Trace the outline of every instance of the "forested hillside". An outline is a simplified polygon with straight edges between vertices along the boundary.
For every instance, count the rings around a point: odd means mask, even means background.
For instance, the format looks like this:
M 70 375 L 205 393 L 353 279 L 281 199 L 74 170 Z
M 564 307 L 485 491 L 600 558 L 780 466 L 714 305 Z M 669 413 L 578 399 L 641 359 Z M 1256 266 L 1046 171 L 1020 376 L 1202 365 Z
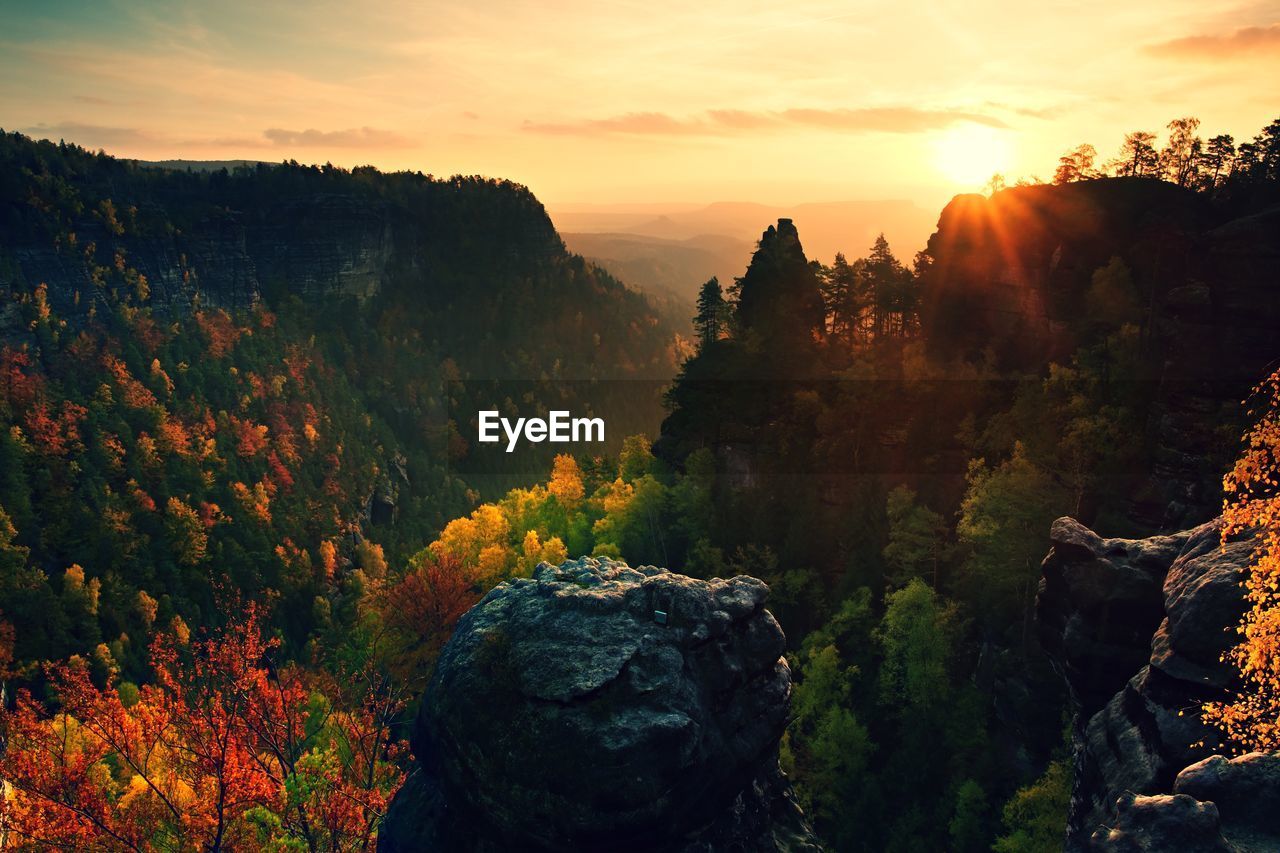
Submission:
M 0 285 L 3 292 L 0 497 L 6 565 L 0 606 L 15 629 L 17 665 L 91 654 L 98 671 L 143 678 L 151 629 L 179 617 L 196 626 L 213 620 L 215 590 L 226 583 L 250 600 L 271 600 L 290 648 L 297 650 L 317 632 L 348 627 L 364 576 L 380 577 L 428 542 L 446 521 L 471 506 L 483 485 L 466 480 L 472 417 L 477 406 L 533 410 L 574 396 L 578 383 L 548 391 L 560 379 L 662 379 L 672 375 L 682 345 L 671 325 L 640 296 L 565 250 L 538 202 L 523 188 L 507 182 L 284 165 L 196 173 L 147 168 L 77 148 L 6 135 L 0 139 Z M 646 399 L 619 399 L 619 428 L 652 429 L 660 412 L 656 391 Z M 506 483 L 523 481 L 519 470 L 507 470 Z M 608 390 L 591 402 L 608 408 Z

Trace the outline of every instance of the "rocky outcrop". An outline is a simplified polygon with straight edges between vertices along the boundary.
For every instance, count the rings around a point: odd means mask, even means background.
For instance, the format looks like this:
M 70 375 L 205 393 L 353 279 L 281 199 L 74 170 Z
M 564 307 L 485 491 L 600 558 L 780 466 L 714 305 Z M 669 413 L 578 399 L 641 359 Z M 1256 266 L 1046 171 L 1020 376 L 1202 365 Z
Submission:
M 381 851 L 615 850 L 619 851 L 818 850 L 777 764 L 777 749 L 789 709 L 790 683 L 781 628 L 764 606 L 768 587 L 751 577 L 701 581 L 649 566 L 632 568 L 621 562 L 584 558 L 555 566 L 540 564 L 532 578 L 503 582 L 462 618 L 439 660 L 412 739 L 420 767 L 397 796 L 381 831 Z
M 1128 396 L 1149 401 L 1146 430 L 1151 437 L 1151 463 L 1128 489 L 1133 521 L 1151 529 L 1176 529 L 1204 521 L 1217 513 L 1216 481 L 1229 460 L 1205 451 L 1222 446 L 1219 429 L 1239 418 L 1239 401 L 1270 369 L 1280 346 L 1280 211 L 1275 208 L 1228 221 L 1203 195 L 1163 182 L 1140 178 L 1110 178 L 1066 184 L 1013 187 L 990 196 L 959 195 L 945 207 L 927 248 L 932 261 L 922 284 L 921 322 L 929 348 L 943 358 L 992 357 L 1009 369 L 1030 371 L 1037 382 L 1045 363 L 1067 364 L 1082 342 L 1100 341 L 1100 331 L 1128 322 L 1141 328 L 1144 364 L 1139 375 L 1124 375 Z M 1117 260 L 1126 272 L 1127 310 L 1108 317 L 1088 298 L 1095 273 Z
M 1156 851 L 1270 850 L 1280 848 L 1280 807 L 1280 786 L 1280 757 L 1256 755 L 1230 760 L 1212 754 L 1219 744 L 1215 731 L 1202 724 L 1197 710 L 1204 702 L 1223 697 L 1232 685 L 1232 670 L 1220 660 L 1236 637 L 1234 630 L 1244 609 L 1241 581 L 1254 544 L 1248 536 L 1223 543 L 1218 521 L 1185 532 L 1143 540 L 1104 539 L 1071 519 L 1063 517 L 1051 527 L 1052 550 L 1044 561 L 1038 604 L 1042 642 L 1066 679 L 1078 712 L 1075 733 L 1075 782 L 1067 832 L 1069 850 Z

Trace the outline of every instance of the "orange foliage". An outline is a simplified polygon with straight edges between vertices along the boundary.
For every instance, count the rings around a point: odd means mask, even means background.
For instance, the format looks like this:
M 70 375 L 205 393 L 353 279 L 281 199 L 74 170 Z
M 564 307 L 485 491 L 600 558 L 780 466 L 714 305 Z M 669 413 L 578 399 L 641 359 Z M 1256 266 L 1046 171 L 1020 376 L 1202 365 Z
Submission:
M 22 411 L 29 408 L 43 389 L 43 380 L 39 375 L 32 372 L 30 357 L 26 352 L 5 347 L 0 352 L 0 399 L 13 411 Z
M 1250 568 L 1244 582 L 1248 608 L 1238 629 L 1243 638 L 1225 657 L 1238 671 L 1245 686 L 1228 701 L 1205 704 L 1203 714 L 1240 752 L 1280 749 L 1280 371 L 1275 372 L 1255 390 L 1261 406 L 1255 426 L 1244 435 L 1244 451 L 1224 480 L 1223 538 L 1257 532 Z
M 261 481 L 251 489 L 241 482 L 236 482 L 232 484 L 232 491 L 237 500 L 250 515 L 264 525 L 271 523 L 270 503 L 271 497 L 266 487 Z
M 558 499 L 562 506 L 571 509 L 577 506 L 585 494 L 581 470 L 573 456 L 566 454 L 557 454 L 554 460 L 552 475 L 547 485 L 547 490 Z
M 381 622 L 389 632 L 396 645 L 390 666 L 397 677 L 410 678 L 413 674 L 429 672 L 432 664 L 460 618 L 479 599 L 479 595 L 467 580 L 463 565 L 455 556 L 446 553 L 438 556 L 420 555 L 411 571 L 400 581 L 379 592 L 374 601 L 374 606 Z
M 153 499 L 140 486 L 136 480 L 130 479 L 126 485 L 130 491 L 130 495 L 137 508 L 142 511 L 151 512 L 156 510 L 156 505 Z
M 49 677 L 62 709 L 53 717 L 25 690 L 19 694 L 15 709 L 5 713 L 6 749 L 0 769 L 10 791 L 0 804 L 0 818 L 10 841 L 23 845 L 72 849 L 191 850 L 287 848 L 349 850 L 373 848 L 377 824 L 404 776 L 393 763 L 405 753 L 405 745 L 393 737 L 391 727 L 405 705 L 398 692 L 366 667 L 339 679 L 310 675 L 296 668 L 275 666 L 278 641 L 263 639 L 263 614 L 252 604 L 218 634 L 194 641 L 178 620 L 151 643 L 154 681 L 139 688 L 136 701 L 126 707 L 115 687 L 97 688 L 80 662 L 50 666 Z M 154 613 L 153 603 L 140 598 L 140 608 Z
M 207 339 L 210 356 L 216 359 L 220 359 L 229 353 L 243 332 L 237 327 L 228 314 L 220 310 L 212 311 L 199 311 L 194 314 L 198 326 Z
M 184 457 L 192 456 L 191 443 L 191 437 L 187 429 L 181 422 L 174 418 L 166 416 L 161 420 L 158 432 L 158 443 L 160 448 L 168 453 Z
M 42 401 L 32 405 L 26 412 L 25 421 L 28 432 L 39 450 L 46 455 L 60 458 L 80 446 L 79 424 L 87 414 L 87 409 L 69 401 L 63 401 L 60 414 L 53 415 L 47 403 Z
M 325 540 L 319 546 L 318 551 L 321 562 L 321 568 L 326 582 L 332 582 L 336 576 L 337 568 L 337 546 L 330 540 Z
M 289 377 L 295 382 L 298 387 L 305 387 L 306 373 L 311 365 L 311 360 L 300 346 L 294 345 L 289 347 L 284 360 Z
M 147 408 L 156 405 L 157 401 L 153 393 L 132 376 L 124 362 L 118 358 L 109 354 L 104 354 L 102 360 L 103 367 L 106 373 L 114 379 L 116 385 L 121 391 L 123 403 L 131 408 L 140 409 Z
M 268 429 L 265 425 L 257 424 L 248 419 L 241 419 L 231 414 L 230 421 L 237 448 L 237 454 L 243 458 L 252 458 L 263 452 L 268 444 Z

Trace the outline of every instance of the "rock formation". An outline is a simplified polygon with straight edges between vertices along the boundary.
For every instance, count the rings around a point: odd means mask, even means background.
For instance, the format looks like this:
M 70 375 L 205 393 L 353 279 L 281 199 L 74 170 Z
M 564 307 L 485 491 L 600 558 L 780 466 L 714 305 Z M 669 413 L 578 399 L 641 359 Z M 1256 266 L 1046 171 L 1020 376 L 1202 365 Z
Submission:
M 649 566 L 635 568 L 606 559 L 583 558 L 556 566 L 540 564 L 532 578 L 503 582 L 463 617 L 440 657 L 412 739 L 420 765 L 392 805 L 380 839 L 382 851 L 613 850 L 617 851 L 818 850 L 776 761 L 789 706 L 790 684 L 782 630 L 764 606 L 768 587 L 751 577 L 701 581 Z
M 959 195 L 946 206 L 926 249 L 932 261 L 922 286 L 921 323 L 930 350 L 945 359 L 989 352 L 1003 365 L 1037 375 L 1050 360 L 1067 365 L 1081 342 L 1098 338 L 1098 324 L 1129 322 L 1141 328 L 1152 368 L 1148 375 L 1127 377 L 1133 395 L 1151 400 L 1147 429 L 1153 438 L 1152 465 L 1132 494 L 1134 521 L 1154 529 L 1175 529 L 1202 521 L 1217 511 L 1217 494 L 1203 485 L 1215 482 L 1227 460 L 1206 457 L 1205 449 L 1218 446 L 1213 430 L 1238 418 L 1239 400 L 1269 370 L 1280 343 L 1280 302 L 1274 295 L 1280 276 L 1280 209 L 1229 220 L 1201 194 L 1147 178 L 1115 178 L 1056 185 L 1013 187 L 991 196 Z M 1088 299 L 1095 273 L 1117 259 L 1129 275 L 1134 303 L 1127 317 L 1096 317 Z
M 1063 517 L 1051 527 L 1052 549 L 1044 562 L 1038 605 L 1043 644 L 1066 679 L 1078 712 L 1075 734 L 1075 783 L 1067 830 L 1068 850 L 1143 851 L 1280 850 L 1280 756 L 1248 755 L 1230 761 L 1213 753 L 1218 742 L 1215 732 L 1201 723 L 1197 709 L 1206 701 L 1222 697 L 1232 685 L 1232 671 L 1220 658 L 1235 640 L 1235 628 L 1244 609 L 1241 578 L 1254 546 L 1248 537 L 1223 543 L 1218 520 L 1177 534 L 1142 540 L 1104 539 L 1073 520 Z

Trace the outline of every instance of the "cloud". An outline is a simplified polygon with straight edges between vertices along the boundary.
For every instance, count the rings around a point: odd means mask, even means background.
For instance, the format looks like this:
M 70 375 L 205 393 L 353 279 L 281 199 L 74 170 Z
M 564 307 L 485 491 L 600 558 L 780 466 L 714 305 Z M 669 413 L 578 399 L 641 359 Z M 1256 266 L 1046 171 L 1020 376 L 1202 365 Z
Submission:
M 1250 54 L 1269 53 L 1280 57 L 1280 23 L 1267 26 L 1257 26 L 1241 28 L 1232 33 L 1219 35 L 1192 35 L 1146 46 L 1146 51 L 1157 56 L 1180 58 L 1195 58 L 1213 60 L 1227 60 Z
M 636 112 L 613 117 L 564 123 L 524 122 L 523 129 L 530 132 L 558 135 L 593 135 L 618 134 L 684 136 L 722 136 L 760 130 L 784 130 L 789 128 L 806 127 L 846 132 L 918 133 L 947 127 L 962 121 L 1000 128 L 1009 126 L 997 117 L 971 111 L 906 107 L 875 107 L 871 108 L 837 109 L 795 108 L 777 111 L 709 110 L 697 117 L 679 118 L 660 112 Z
M 882 108 L 842 109 L 838 110 L 792 109 L 784 111 L 781 116 L 794 123 L 833 129 L 856 131 L 875 131 L 895 133 L 915 133 L 938 129 L 962 122 L 974 123 L 999 128 L 1009 127 L 1005 122 L 995 117 L 973 112 L 956 110 L 932 110 L 909 107 L 890 107 Z
M 277 146 L 304 147 L 401 148 L 412 144 L 410 139 L 397 133 L 365 126 L 343 130 L 323 131 L 317 129 L 293 130 L 278 128 L 268 128 L 262 133 L 266 139 Z

